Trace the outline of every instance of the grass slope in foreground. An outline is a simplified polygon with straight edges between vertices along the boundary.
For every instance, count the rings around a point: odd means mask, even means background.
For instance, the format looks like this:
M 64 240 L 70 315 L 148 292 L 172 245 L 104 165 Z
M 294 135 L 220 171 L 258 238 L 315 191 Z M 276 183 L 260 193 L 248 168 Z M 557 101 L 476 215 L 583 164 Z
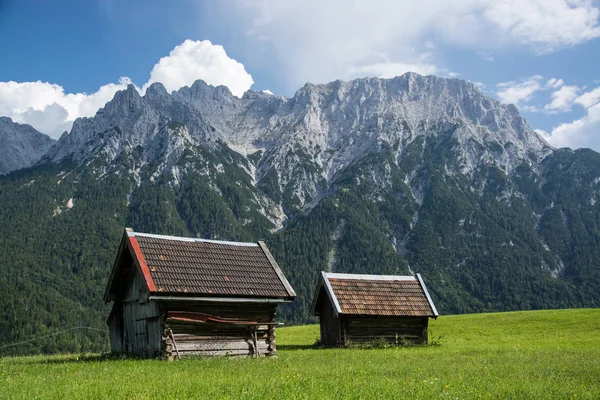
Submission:
M 278 332 L 278 359 L 191 359 L 171 363 L 155 360 L 102 360 L 92 357 L 80 360 L 75 356 L 47 356 L 0 359 L 0 398 L 85 398 L 170 399 L 203 398 L 222 399 L 293 398 L 297 399 L 350 398 L 468 399 L 475 398 L 526 399 L 596 399 L 600 397 L 600 309 L 538 311 L 465 315 L 442 317 L 430 325 L 430 336 L 441 344 L 419 347 L 376 349 L 313 349 L 312 344 L 318 336 L 318 325 L 281 328 Z

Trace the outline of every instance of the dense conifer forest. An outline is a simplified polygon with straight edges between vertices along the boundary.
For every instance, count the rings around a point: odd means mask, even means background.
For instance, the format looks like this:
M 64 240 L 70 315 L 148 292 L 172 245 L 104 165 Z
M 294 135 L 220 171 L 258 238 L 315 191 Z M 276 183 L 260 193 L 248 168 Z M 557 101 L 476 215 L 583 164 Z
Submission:
M 281 308 L 279 319 L 290 325 L 314 322 L 309 310 L 319 271 L 389 274 L 422 273 L 441 314 L 453 313 L 600 306 L 600 210 L 594 206 L 596 180 L 600 175 L 600 155 L 590 150 L 560 150 L 547 157 L 541 167 L 542 177 L 523 164 L 511 177 L 493 166 L 479 172 L 477 179 L 487 182 L 481 191 L 472 191 L 464 177 L 444 174 L 443 163 L 450 149 L 441 147 L 427 148 L 424 144 L 418 162 L 426 161 L 420 169 L 425 184 L 422 204 L 418 206 L 405 185 L 406 170 L 412 169 L 409 147 L 401 164 L 393 163 L 391 149 L 369 155 L 338 174 L 327 195 L 305 210 L 288 209 L 289 217 L 282 230 L 273 231 L 273 224 L 252 206 L 250 190 L 270 191 L 270 198 L 287 195 L 266 187 L 253 189 L 239 183 L 250 178 L 237 164 L 236 154 L 224 146 L 221 150 L 204 154 L 225 166 L 225 172 L 211 177 L 190 174 L 175 188 L 165 176 L 135 182 L 131 176 L 117 171 L 99 177 L 93 169 L 66 162 L 59 164 L 48 163 L 0 177 L 0 343 L 7 344 L 47 335 L 43 339 L 0 350 L 1 354 L 101 351 L 108 349 L 104 321 L 109 310 L 101 300 L 124 226 L 143 232 L 235 240 L 265 240 L 299 296 L 294 303 Z M 384 174 L 390 182 L 383 186 L 372 178 Z M 81 335 L 77 330 L 57 333 L 74 326 L 86 326 Z M 519 192 L 519 196 L 504 196 L 509 191 Z

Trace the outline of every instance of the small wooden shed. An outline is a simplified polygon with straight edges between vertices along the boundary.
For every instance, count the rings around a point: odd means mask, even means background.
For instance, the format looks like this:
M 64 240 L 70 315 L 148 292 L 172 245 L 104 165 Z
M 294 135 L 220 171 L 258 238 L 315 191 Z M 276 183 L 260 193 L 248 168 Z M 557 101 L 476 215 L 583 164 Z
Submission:
M 434 304 L 420 275 L 408 276 L 365 275 L 322 272 L 313 298 L 312 314 L 320 317 L 321 342 L 326 346 L 335 347 L 343 347 L 353 343 L 363 343 L 383 338 L 392 344 L 400 344 L 403 340 L 421 343 L 428 343 L 428 318 L 435 318 L 439 315 Z
M 179 358 L 191 355 L 212 356 L 268 356 L 276 354 L 276 314 L 279 304 L 293 301 L 296 296 L 264 242 L 253 243 L 231 242 L 137 233 L 127 228 L 120 244 L 104 297 L 104 301 L 113 303 L 108 322 L 112 352 L 134 354 L 145 357 Z

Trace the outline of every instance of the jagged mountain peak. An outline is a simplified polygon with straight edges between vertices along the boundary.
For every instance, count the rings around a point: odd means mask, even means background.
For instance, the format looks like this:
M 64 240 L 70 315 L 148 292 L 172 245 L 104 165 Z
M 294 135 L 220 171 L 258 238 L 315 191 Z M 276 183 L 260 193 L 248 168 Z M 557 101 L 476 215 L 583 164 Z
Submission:
M 0 116 L 0 126 L 3 127 L 10 127 L 12 128 L 21 127 L 29 129 L 36 129 L 32 127 L 32 126 L 28 124 L 24 124 L 13 121 L 12 118 L 4 116 Z
M 171 102 L 171 95 L 167 91 L 163 84 L 159 82 L 155 82 L 150 85 L 147 89 L 143 97 L 144 100 L 154 105 L 158 108 L 164 107 Z
M 166 89 L 164 85 L 160 82 L 153 82 L 146 90 L 145 96 L 151 95 L 152 96 L 162 96 L 167 95 L 169 94 Z
M 191 97 L 195 100 L 200 100 L 210 98 L 235 98 L 231 92 L 228 87 L 222 85 L 214 86 L 207 83 L 204 80 L 198 79 L 189 87 L 185 86 L 178 90 L 177 93 L 183 93 L 188 92 Z
M 104 108 L 98 111 L 110 117 L 114 116 L 118 118 L 138 112 L 142 107 L 143 100 L 141 95 L 133 84 L 129 84 L 126 89 L 116 92 L 112 100 L 106 104 Z
M 248 90 L 243 94 L 242 99 L 243 100 L 267 99 L 270 99 L 281 98 L 281 96 L 276 96 L 270 92 L 266 91 L 260 91 Z
M 33 165 L 45 154 L 55 141 L 48 136 L 38 131 L 30 125 L 17 123 L 8 117 L 0 117 L 0 175 Z
M 325 84 L 308 83 L 298 90 L 292 98 L 276 97 L 264 93 L 249 91 L 240 99 L 223 86 L 212 86 L 201 80 L 169 94 L 161 83 L 153 83 L 142 97 L 133 85 L 115 94 L 114 98 L 92 118 L 77 119 L 69 135 L 61 139 L 50 153 L 51 159 L 56 161 L 70 156 L 80 164 L 101 153 L 109 164 L 123 153 L 132 153 L 134 148 L 153 148 L 144 157 L 162 157 L 155 138 L 173 124 L 185 127 L 190 140 L 177 142 L 181 147 L 193 143 L 211 149 L 222 142 L 245 158 L 254 153 L 252 177 L 257 184 L 269 176 L 276 176 L 278 190 L 292 188 L 298 204 L 302 207 L 323 195 L 338 173 L 369 154 L 380 151 L 385 147 L 393 149 L 395 162 L 401 163 L 412 143 L 419 143 L 420 148 L 435 142 L 443 143 L 453 155 L 447 162 L 447 173 L 471 176 L 483 166 L 493 164 L 508 173 L 523 163 L 537 164 L 552 151 L 551 147 L 527 125 L 514 106 L 506 105 L 486 96 L 472 83 L 462 80 L 408 73 L 391 79 L 363 78 L 347 81 L 338 80 Z M 170 149 L 176 154 L 184 154 L 182 149 Z M 156 162 L 165 168 L 173 165 Z
M 339 79 L 328 83 L 318 84 L 308 82 L 297 92 L 304 92 L 313 90 L 320 91 L 343 90 L 355 89 L 362 90 L 366 89 L 377 90 L 377 89 L 399 94 L 404 93 L 421 93 L 425 91 L 429 91 L 436 87 L 449 87 L 456 91 L 462 90 L 464 92 L 475 92 L 484 95 L 472 82 L 455 78 L 447 78 L 430 75 L 425 76 L 412 72 L 407 73 L 391 78 L 384 78 L 372 77 L 358 78 L 347 81 Z

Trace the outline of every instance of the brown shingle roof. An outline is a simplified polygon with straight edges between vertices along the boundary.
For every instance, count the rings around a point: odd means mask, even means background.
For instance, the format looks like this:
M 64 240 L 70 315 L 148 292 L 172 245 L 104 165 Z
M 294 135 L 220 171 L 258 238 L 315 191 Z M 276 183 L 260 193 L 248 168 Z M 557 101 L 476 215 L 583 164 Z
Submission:
M 436 310 L 422 281 L 419 276 L 386 276 L 343 274 L 331 274 L 323 273 L 322 282 L 333 301 L 335 309 L 341 314 L 387 316 L 403 316 L 434 317 L 438 315 Z
M 263 242 L 253 243 L 229 242 L 165 236 L 139 233 L 128 230 L 124 237 L 137 261 L 150 292 L 180 295 L 197 295 L 219 297 L 294 298 L 295 294 Z

